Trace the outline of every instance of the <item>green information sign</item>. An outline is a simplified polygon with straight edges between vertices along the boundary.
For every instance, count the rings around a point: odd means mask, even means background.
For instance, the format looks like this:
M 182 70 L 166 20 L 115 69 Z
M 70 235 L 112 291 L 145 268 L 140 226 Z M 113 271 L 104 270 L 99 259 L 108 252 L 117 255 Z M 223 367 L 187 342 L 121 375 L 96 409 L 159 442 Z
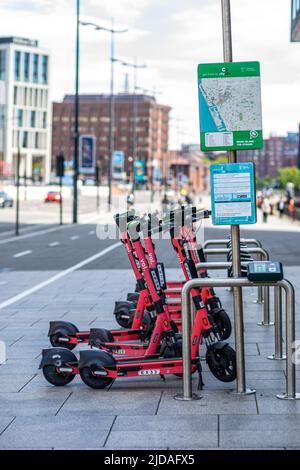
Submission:
M 261 103 L 260 68 L 259 62 L 235 62 L 231 63 L 198 64 L 198 79 L 201 147 L 202 151 L 223 150 L 235 150 L 258 149 L 263 147 Z

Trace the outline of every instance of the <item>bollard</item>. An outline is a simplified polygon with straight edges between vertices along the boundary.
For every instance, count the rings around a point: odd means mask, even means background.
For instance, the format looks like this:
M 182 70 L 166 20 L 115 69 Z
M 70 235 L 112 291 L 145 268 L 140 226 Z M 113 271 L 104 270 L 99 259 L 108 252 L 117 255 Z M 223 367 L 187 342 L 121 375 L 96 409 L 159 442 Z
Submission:
M 189 312 L 191 311 L 191 298 L 190 294 L 191 290 L 186 288 L 186 284 L 193 281 L 189 281 L 183 285 L 182 292 L 182 348 L 183 368 L 183 394 L 177 394 L 174 398 L 180 401 L 185 401 L 198 400 L 202 398 L 201 395 L 192 393 L 191 363 L 191 346 L 190 342 L 191 332 L 191 316 Z M 186 290 L 188 295 L 183 295 L 183 294 Z
M 275 321 L 275 353 L 267 357 L 268 359 L 273 360 L 283 360 L 287 358 L 283 353 L 282 344 L 283 340 L 282 335 L 282 289 L 277 286 L 274 289 L 274 299 Z
M 296 392 L 296 365 L 294 361 L 295 347 L 295 294 L 293 285 L 287 280 L 284 280 L 279 283 L 285 290 L 286 294 L 286 366 L 287 388 L 286 393 L 277 394 L 277 398 L 282 399 L 291 400 L 300 399 L 300 394 Z
M 263 297 L 264 297 L 263 304 L 263 319 L 262 321 L 257 323 L 258 326 L 273 326 L 275 322 L 271 322 L 270 319 L 270 297 L 269 286 L 264 286 L 263 289 L 264 294 Z

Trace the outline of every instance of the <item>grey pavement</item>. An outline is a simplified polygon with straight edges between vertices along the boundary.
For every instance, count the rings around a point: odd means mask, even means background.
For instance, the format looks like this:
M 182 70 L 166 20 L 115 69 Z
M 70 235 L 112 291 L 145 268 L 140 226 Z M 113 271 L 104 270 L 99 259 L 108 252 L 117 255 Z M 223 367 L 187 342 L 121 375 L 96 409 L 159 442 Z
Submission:
M 56 388 L 47 383 L 38 369 L 41 349 L 48 346 L 47 332 L 49 320 L 62 319 L 75 322 L 80 329 L 92 326 L 116 327 L 112 313 L 115 298 L 125 298 L 127 292 L 134 289 L 134 282 L 129 269 L 105 269 L 76 271 L 0 311 L 0 339 L 6 343 L 7 359 L 0 367 L 0 449 L 203 449 L 262 448 L 266 449 L 289 448 L 300 448 L 300 402 L 280 401 L 274 396 L 285 389 L 285 361 L 269 361 L 266 356 L 274 352 L 274 328 L 256 326 L 262 315 L 262 306 L 252 302 L 256 297 L 255 289 L 245 289 L 244 299 L 245 313 L 245 337 L 247 384 L 257 390 L 256 395 L 238 396 L 230 393 L 234 384 L 225 384 L 216 380 L 205 365 L 203 374 L 205 385 L 201 401 L 179 402 L 174 400 L 174 395 L 182 391 L 182 381 L 169 376 L 165 382 L 156 378 L 118 379 L 109 391 L 88 389 L 78 377 L 66 387 Z M 7 285 L 0 288 L 0 302 L 52 275 L 55 271 L 9 271 L 6 277 Z M 299 336 L 300 268 L 289 266 L 285 268 L 285 275 L 295 283 L 297 299 L 297 331 Z M 232 294 L 225 290 L 219 290 L 219 294 L 228 313 L 232 316 Z M 181 278 L 177 269 L 167 269 L 168 278 Z M 297 366 L 298 375 L 297 386 L 300 391 L 300 366 Z M 193 381 L 193 387 L 196 392 L 197 382 L 196 377 Z

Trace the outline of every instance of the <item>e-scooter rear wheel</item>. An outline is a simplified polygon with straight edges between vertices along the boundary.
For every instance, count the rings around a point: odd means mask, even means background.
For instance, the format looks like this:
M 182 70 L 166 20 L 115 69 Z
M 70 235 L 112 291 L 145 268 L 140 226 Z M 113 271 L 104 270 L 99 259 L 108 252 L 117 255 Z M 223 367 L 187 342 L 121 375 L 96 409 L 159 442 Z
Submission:
M 218 312 L 214 313 L 213 318 L 215 323 L 217 327 L 218 333 L 220 334 L 221 340 L 225 340 L 229 338 L 231 334 L 232 330 L 232 327 L 230 319 L 228 315 L 225 311 L 224 309 L 220 309 Z
M 65 341 L 66 342 L 60 341 L 60 338 L 65 336 L 65 334 L 57 332 L 49 336 L 49 338 L 50 342 L 53 347 L 62 347 L 66 348 L 70 350 L 74 349 L 76 346 L 76 344 L 74 343 L 67 343 L 69 342 Z
M 213 347 L 207 350 L 206 357 L 206 361 L 210 370 L 215 377 L 219 380 L 223 382 L 233 382 L 236 378 L 236 356 L 235 352 L 229 345 L 225 345 L 222 349 L 213 348 Z
M 107 378 L 102 376 L 96 375 L 95 374 L 93 370 L 89 367 L 85 367 L 80 370 L 80 375 L 83 382 L 88 386 L 94 389 L 103 389 L 109 386 L 113 380 L 112 378 Z
M 63 386 L 68 384 L 75 378 L 75 374 L 69 373 L 60 372 L 58 371 L 56 366 L 52 365 L 47 365 L 43 367 L 43 374 L 46 380 L 51 384 L 57 386 Z
M 121 309 L 115 313 L 116 320 L 119 325 L 123 328 L 128 329 L 130 329 L 132 325 L 134 313 L 134 310 L 132 313 L 130 309 Z

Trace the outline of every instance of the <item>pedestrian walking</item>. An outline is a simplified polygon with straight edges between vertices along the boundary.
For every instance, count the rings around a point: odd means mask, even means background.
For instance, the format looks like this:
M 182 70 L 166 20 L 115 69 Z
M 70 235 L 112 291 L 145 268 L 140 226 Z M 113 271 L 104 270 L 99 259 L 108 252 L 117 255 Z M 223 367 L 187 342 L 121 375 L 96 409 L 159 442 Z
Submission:
M 129 193 L 127 197 L 127 210 L 129 210 L 133 207 L 134 203 L 134 195 L 133 193 Z
M 294 221 L 295 219 L 295 202 L 293 198 L 291 198 L 288 206 L 288 211 L 290 216 Z
M 263 222 L 266 223 L 267 223 L 268 219 L 269 214 L 270 216 L 271 210 L 271 206 L 269 198 L 266 196 L 263 200 L 261 208 L 262 209 L 263 217 Z
M 277 209 L 278 207 L 279 217 L 282 218 L 283 216 L 285 207 L 285 203 L 283 199 L 284 198 L 281 198 L 278 203 Z

